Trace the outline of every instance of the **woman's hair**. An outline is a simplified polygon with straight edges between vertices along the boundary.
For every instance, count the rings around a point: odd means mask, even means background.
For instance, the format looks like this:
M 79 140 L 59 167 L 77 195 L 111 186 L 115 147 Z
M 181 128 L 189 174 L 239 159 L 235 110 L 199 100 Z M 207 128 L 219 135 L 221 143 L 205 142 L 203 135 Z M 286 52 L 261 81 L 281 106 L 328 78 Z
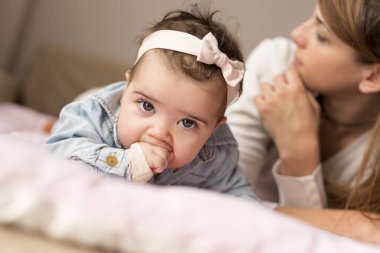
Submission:
M 169 12 L 159 21 L 149 28 L 145 30 L 140 39 L 140 45 L 147 36 L 156 31 L 163 30 L 173 30 L 185 32 L 195 36 L 201 39 L 207 34 L 211 32 L 217 40 L 219 49 L 224 53 L 232 60 L 237 60 L 243 62 L 243 57 L 241 51 L 235 38 L 222 23 L 214 20 L 218 11 L 211 12 L 209 9 L 202 10 L 196 5 L 191 5 L 191 11 L 178 10 Z M 161 53 L 165 56 L 167 62 L 170 66 L 195 79 L 200 81 L 207 80 L 222 80 L 225 82 L 220 68 L 215 65 L 209 65 L 197 61 L 195 56 L 175 51 L 163 49 L 159 49 Z M 227 101 L 223 101 L 221 108 L 221 116 L 223 116 L 227 105 Z M 225 84 L 223 88 L 227 99 L 227 84 Z M 138 62 L 132 69 L 131 73 L 138 66 Z M 239 96 L 243 90 L 240 87 Z
M 356 53 L 356 57 L 359 62 L 363 64 L 380 64 L 380 0 L 318 0 L 319 7 L 322 15 L 333 32 L 343 41 L 354 49 Z M 368 210 L 370 202 L 364 203 L 360 196 L 370 194 L 371 188 L 362 184 L 357 186 L 355 193 L 352 193 L 352 189 L 348 186 L 332 180 L 326 179 L 326 187 L 328 199 L 328 206 L 334 208 L 350 208 L 361 209 L 360 206 Z M 361 171 L 367 170 L 367 163 L 370 155 L 376 155 L 375 152 L 380 152 L 370 150 L 365 159 Z M 375 180 L 378 172 L 376 172 L 369 180 Z M 364 180 L 364 175 L 358 175 L 360 182 Z M 380 199 L 372 199 L 374 204 L 377 200 L 378 205 Z M 380 183 L 380 175 L 379 178 L 377 182 Z M 380 166 L 378 161 L 377 168 Z M 380 211 L 380 207 L 376 210 Z M 375 198 L 375 196 L 370 197 Z
M 380 214 L 380 117 L 379 117 L 373 130 L 367 150 L 363 158 L 362 165 L 358 175 L 356 179 L 356 183 L 354 188 L 349 195 L 347 200 L 346 207 L 348 209 L 353 209 L 360 210 L 367 213 L 375 213 Z
M 319 5 L 322 15 L 328 24 L 329 26 L 338 37 L 357 51 L 357 55 L 359 62 L 366 64 L 380 63 L 380 0 L 318 0 Z
M 380 214 L 380 116 L 379 116 L 370 136 L 367 148 L 362 160 L 360 168 L 355 180 L 355 184 L 353 188 L 338 182 L 329 180 L 326 180 L 326 186 L 328 197 L 328 206 L 332 208 L 360 210 L 367 213 L 375 213 Z

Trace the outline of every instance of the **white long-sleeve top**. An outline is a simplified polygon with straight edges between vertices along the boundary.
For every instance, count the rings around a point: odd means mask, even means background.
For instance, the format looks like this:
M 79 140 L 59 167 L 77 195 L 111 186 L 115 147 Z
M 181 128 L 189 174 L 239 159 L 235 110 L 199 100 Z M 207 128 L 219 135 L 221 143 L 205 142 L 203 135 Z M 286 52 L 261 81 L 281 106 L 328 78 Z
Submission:
M 337 181 L 352 185 L 360 165 L 368 137 L 368 131 L 348 146 L 319 165 L 311 175 L 300 177 L 282 176 L 277 173 L 280 162 L 276 148 L 261 122 L 259 114 L 253 101 L 255 96 L 261 93 L 259 85 L 263 81 L 271 83 L 273 77 L 284 72 L 292 63 L 295 46 L 289 39 L 278 37 L 264 40 L 251 52 L 246 62 L 246 72 L 243 85 L 243 94 L 227 111 L 227 120 L 238 143 L 240 155 L 239 164 L 248 178 L 257 195 L 263 200 L 279 203 L 283 205 L 298 207 L 325 207 L 327 203 L 323 178 Z

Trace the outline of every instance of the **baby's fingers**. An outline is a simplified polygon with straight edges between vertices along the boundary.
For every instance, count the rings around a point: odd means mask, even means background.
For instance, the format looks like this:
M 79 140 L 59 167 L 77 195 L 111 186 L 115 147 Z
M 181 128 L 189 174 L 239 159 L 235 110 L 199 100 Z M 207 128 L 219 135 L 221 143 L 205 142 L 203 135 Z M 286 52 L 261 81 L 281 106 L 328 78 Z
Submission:
M 156 148 L 152 153 L 151 157 L 148 159 L 148 163 L 154 173 L 160 173 L 164 171 L 168 166 L 168 164 L 172 156 L 172 155 L 169 154 L 172 152 L 168 152 L 166 149 L 160 148 Z

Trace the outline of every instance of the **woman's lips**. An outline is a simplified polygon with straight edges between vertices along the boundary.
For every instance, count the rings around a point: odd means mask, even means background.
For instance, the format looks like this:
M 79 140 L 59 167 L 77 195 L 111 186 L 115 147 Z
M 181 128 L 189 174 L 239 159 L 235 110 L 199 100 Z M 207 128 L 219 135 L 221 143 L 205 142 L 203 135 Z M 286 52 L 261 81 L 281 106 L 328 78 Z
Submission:
M 296 68 L 297 67 L 301 67 L 303 65 L 301 61 L 296 57 L 295 59 L 294 57 L 293 64 Z

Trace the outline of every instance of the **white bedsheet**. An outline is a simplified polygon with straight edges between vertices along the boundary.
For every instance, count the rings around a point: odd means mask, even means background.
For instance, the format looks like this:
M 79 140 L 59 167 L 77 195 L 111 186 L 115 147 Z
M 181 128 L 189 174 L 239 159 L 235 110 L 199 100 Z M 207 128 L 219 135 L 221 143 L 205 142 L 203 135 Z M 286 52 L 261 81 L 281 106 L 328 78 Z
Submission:
M 41 144 L 46 136 L 39 131 L 37 125 L 34 134 L 30 125 L 24 132 L 20 127 L 17 131 L 0 129 L 0 222 L 19 226 L 34 231 L 39 231 L 51 237 L 73 241 L 83 245 L 98 246 L 107 250 L 115 250 L 121 252 L 163 252 L 196 253 L 253 252 L 257 253 L 274 252 L 380 252 L 380 247 L 358 242 L 322 231 L 290 218 L 243 200 L 213 192 L 183 187 L 162 187 L 146 185 L 126 185 L 123 180 L 101 176 L 67 161 L 54 156 L 43 150 Z M 0 120 L 2 125 L 14 123 L 8 116 L 3 114 L 0 106 Z M 44 115 L 34 114 L 35 122 L 43 122 Z M 34 136 L 31 142 L 28 136 Z

